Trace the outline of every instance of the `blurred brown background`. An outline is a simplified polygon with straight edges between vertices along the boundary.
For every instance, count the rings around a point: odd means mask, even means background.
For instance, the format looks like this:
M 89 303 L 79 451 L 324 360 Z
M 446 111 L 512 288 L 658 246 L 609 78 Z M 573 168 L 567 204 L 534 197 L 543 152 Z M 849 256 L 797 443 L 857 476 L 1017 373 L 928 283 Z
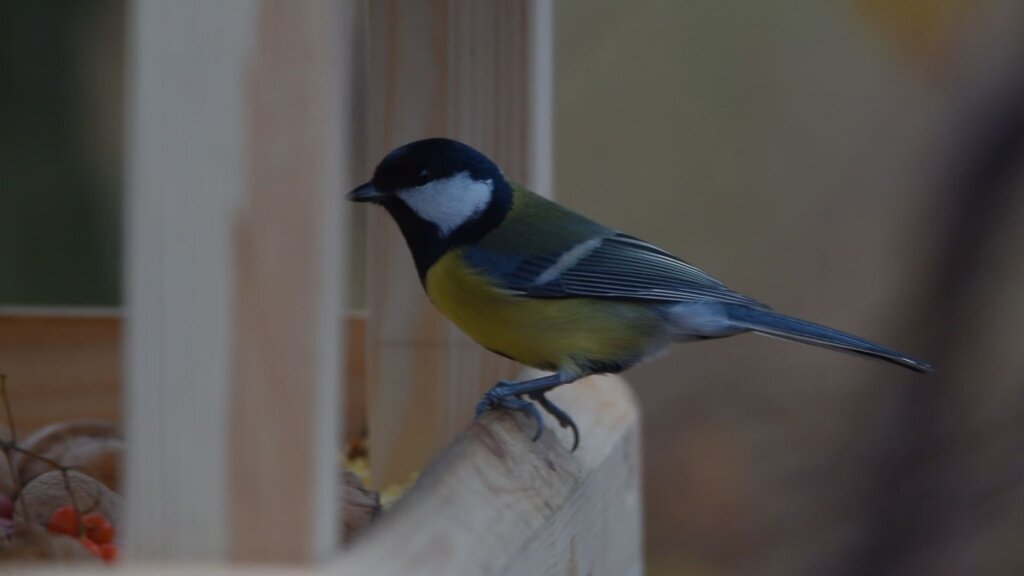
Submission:
M 577 210 L 666 247 L 738 289 L 789 313 L 855 332 L 933 362 L 938 372 L 926 378 L 879 363 L 751 336 L 677 347 L 668 356 L 629 372 L 644 411 L 648 561 L 650 574 L 1020 574 L 1024 572 L 1024 313 L 1024 13 L 1019 0 L 851 0 L 771 2 L 558 0 L 556 6 L 556 196 Z M 49 1 L 0 3 L 0 93 L 4 128 L 0 143 L 0 303 L 113 305 L 119 301 L 120 133 L 125 4 L 115 1 Z
M 649 570 L 650 574 L 1024 574 L 1024 322 L 1024 8 L 1019 2 L 836 0 L 825 2 L 745 2 L 709 0 L 623 2 L 577 0 L 557 2 L 556 195 L 571 207 L 660 245 L 779 310 L 856 332 L 933 362 L 938 372 L 925 378 L 887 365 L 752 336 L 676 347 L 669 356 L 629 372 L 644 411 Z

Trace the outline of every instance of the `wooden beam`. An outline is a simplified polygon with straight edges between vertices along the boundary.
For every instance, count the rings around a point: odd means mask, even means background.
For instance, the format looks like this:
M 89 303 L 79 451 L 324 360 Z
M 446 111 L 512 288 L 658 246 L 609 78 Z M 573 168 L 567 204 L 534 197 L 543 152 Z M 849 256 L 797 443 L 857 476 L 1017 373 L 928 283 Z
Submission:
M 380 576 L 412 574 L 480 575 L 546 575 L 579 574 L 618 576 L 642 574 L 639 420 L 636 405 L 628 386 L 619 377 L 592 377 L 552 392 L 550 397 L 574 416 L 582 434 L 578 452 L 569 454 L 570 435 L 547 417 L 548 430 L 539 442 L 531 442 L 532 421 L 502 412 L 490 412 L 463 432 L 424 473 L 412 490 L 351 551 L 341 564 L 352 574 L 371 573 Z
M 369 3 L 369 122 L 367 178 L 376 162 L 391 149 L 412 140 L 432 136 L 446 136 L 465 141 L 492 157 L 510 177 L 543 192 L 550 191 L 550 67 L 551 5 L 545 0 L 462 0 L 429 2 L 393 0 Z M 373 475 L 378 486 L 406 480 L 409 474 L 421 468 L 471 420 L 473 407 L 481 393 L 500 379 L 515 375 L 516 365 L 480 348 L 442 318 L 425 298 L 406 247 L 392 222 L 380 210 L 371 212 L 369 226 L 369 392 L 369 423 Z
M 393 509 L 340 556 L 327 565 L 299 570 L 280 566 L 215 567 L 208 565 L 151 565 L 129 562 L 113 572 L 145 576 L 232 576 L 255 573 L 267 576 L 347 574 L 371 574 L 375 576 L 434 575 L 553 576 L 587 574 L 593 576 L 635 576 L 643 573 L 642 562 L 639 419 L 635 401 L 627 385 L 618 377 L 593 377 L 554 391 L 551 398 L 573 414 L 583 435 L 579 450 L 573 455 L 564 448 L 570 439 L 565 431 L 553 427 L 538 443 L 531 442 L 532 421 L 502 412 L 490 412 L 459 435 Z M 95 569 L 66 570 L 67 576 L 95 576 L 110 574 L 110 567 Z M 42 575 L 47 569 L 15 567 L 27 576 Z
M 309 561 L 325 558 L 336 547 L 337 535 L 335 497 L 339 420 L 337 393 L 340 290 L 340 161 L 349 151 L 341 142 L 343 98 L 339 79 L 347 76 L 347 60 L 339 49 L 352 34 L 353 22 L 342 17 L 340 4 L 324 0 L 295 3 L 284 0 L 260 1 L 247 81 L 247 198 L 237 214 L 235 246 L 234 374 L 231 401 L 231 540 L 232 558 L 244 561 Z
M 121 317 L 116 311 L 107 309 L 94 310 L 18 308 L 0 308 L 0 371 L 8 375 L 8 391 L 18 429 L 23 435 L 50 423 L 85 418 L 96 418 L 119 421 L 121 412 Z
M 123 315 L 120 309 L 110 308 L 36 307 L 0 306 L 0 371 L 9 376 L 9 396 L 14 407 L 19 432 L 26 434 L 49 424 L 78 419 L 100 419 L 118 422 L 122 419 L 122 337 Z M 341 441 L 351 441 L 363 438 L 366 433 L 366 316 L 362 313 L 344 314 L 340 322 L 343 337 L 338 354 L 343 360 L 344 372 L 340 380 L 345 383 L 343 395 L 339 393 L 339 409 L 345 429 Z
M 343 155 L 341 115 L 344 41 L 351 21 L 343 19 L 342 7 L 326 0 L 290 4 L 282 0 L 224 3 L 139 1 L 133 13 L 127 254 L 128 300 L 126 363 L 127 487 L 127 550 L 135 558 L 176 559 L 308 561 L 328 555 L 336 543 L 333 484 L 336 461 L 339 266 L 340 164 Z

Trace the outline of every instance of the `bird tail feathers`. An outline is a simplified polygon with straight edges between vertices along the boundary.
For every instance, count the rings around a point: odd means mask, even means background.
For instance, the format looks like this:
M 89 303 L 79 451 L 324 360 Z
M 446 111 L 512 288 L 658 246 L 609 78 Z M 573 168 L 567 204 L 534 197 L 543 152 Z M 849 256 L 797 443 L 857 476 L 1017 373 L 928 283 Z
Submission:
M 892 362 L 918 372 L 932 372 L 932 367 L 928 364 L 896 351 L 840 331 L 810 322 L 771 311 L 738 304 L 725 304 L 726 312 L 731 324 L 739 328 L 747 329 L 761 334 L 813 345 L 839 351 L 857 354 Z

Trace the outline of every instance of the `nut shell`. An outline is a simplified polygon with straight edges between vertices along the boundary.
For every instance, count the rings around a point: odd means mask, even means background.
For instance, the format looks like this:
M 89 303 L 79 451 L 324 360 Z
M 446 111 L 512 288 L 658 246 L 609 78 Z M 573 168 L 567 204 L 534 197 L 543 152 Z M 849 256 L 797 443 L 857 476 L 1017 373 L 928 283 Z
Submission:
M 96 479 L 76 471 L 68 472 L 68 478 L 75 501 L 72 502 L 63 478 L 59 471 L 49 471 L 37 477 L 25 486 L 20 497 L 15 503 L 15 524 L 26 522 L 25 505 L 27 504 L 29 516 L 28 523 L 46 526 L 56 508 L 73 503 L 81 514 L 97 513 L 108 519 L 116 531 L 120 524 L 122 505 L 122 498 Z
M 340 484 L 338 492 L 340 498 L 342 525 L 341 537 L 343 542 L 350 542 L 361 532 L 370 525 L 381 509 L 380 498 L 377 492 L 365 489 L 361 481 L 357 475 L 348 471 L 342 471 L 339 476 Z
M 79 420 L 52 424 L 38 430 L 19 443 L 21 447 L 33 453 L 72 468 L 100 481 L 115 492 L 120 492 L 120 464 L 124 446 L 124 442 L 117 425 L 111 422 L 98 420 Z M 48 463 L 19 453 L 14 461 L 22 482 L 26 485 L 42 474 L 54 470 Z

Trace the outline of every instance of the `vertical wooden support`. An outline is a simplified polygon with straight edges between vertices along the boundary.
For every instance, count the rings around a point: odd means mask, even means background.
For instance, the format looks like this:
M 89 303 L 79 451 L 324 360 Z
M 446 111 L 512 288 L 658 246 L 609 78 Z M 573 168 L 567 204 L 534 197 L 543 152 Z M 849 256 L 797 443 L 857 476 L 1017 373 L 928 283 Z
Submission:
M 337 432 L 339 269 L 340 163 L 347 150 L 340 141 L 344 39 L 351 35 L 341 6 L 327 0 L 292 3 L 276 0 L 224 3 L 140 1 L 133 8 L 127 254 L 126 425 L 129 444 L 127 468 L 127 548 L 134 557 L 167 559 L 306 561 L 325 556 L 337 542 L 334 494 Z
M 370 3 L 368 162 L 376 162 L 394 147 L 422 137 L 445 136 L 465 141 L 493 158 L 508 176 L 542 193 L 550 192 L 550 87 L 551 6 L 549 0 L 435 0 L 392 0 Z M 369 257 L 369 425 L 374 479 L 379 486 L 406 479 L 471 421 L 473 407 L 482 392 L 498 380 L 514 375 L 516 365 L 480 348 L 441 317 L 424 296 L 407 248 L 394 225 L 379 209 L 370 214 Z

